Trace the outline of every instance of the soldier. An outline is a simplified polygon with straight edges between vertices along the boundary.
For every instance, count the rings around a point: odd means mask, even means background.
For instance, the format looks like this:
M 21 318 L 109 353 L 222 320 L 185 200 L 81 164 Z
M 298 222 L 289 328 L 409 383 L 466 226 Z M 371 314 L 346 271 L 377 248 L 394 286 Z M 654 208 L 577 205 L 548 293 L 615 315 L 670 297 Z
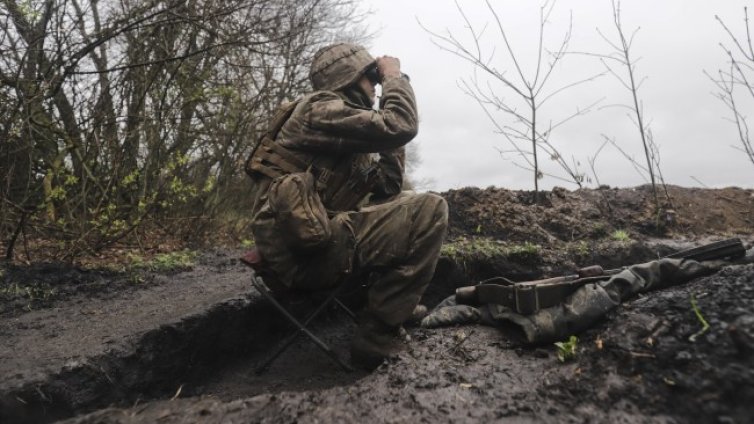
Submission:
M 294 102 L 282 106 L 271 122 L 268 132 L 250 157 L 246 169 L 253 181 L 253 232 L 257 247 L 278 284 L 286 288 L 313 290 L 331 287 L 349 276 L 371 281 L 366 294 L 366 306 L 359 316 L 359 325 L 351 344 L 352 362 L 372 370 L 399 347 L 397 336 L 401 325 L 420 309 L 419 301 L 433 275 L 447 226 L 447 203 L 438 195 L 402 193 L 405 154 L 404 147 L 417 134 L 418 118 L 414 94 L 407 76 L 401 73 L 399 59 L 387 56 L 375 59 L 361 46 L 342 43 L 325 47 L 315 54 L 310 71 L 310 80 L 315 91 Z M 382 94 L 378 110 L 372 107 L 376 84 L 382 84 Z

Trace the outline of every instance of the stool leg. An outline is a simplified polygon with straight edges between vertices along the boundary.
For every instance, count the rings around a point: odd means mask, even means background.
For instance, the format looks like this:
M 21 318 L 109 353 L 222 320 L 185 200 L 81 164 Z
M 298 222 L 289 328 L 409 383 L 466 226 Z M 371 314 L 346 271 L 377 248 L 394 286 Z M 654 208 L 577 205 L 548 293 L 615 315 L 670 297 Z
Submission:
M 339 290 L 334 290 L 326 300 L 313 312 L 310 315 L 303 324 L 301 323 L 292 315 L 271 295 L 262 282 L 258 281 L 256 275 L 252 275 L 252 283 L 263 296 L 269 301 L 292 323 L 299 329 L 291 334 L 275 352 L 262 364 L 255 371 L 257 375 L 262 374 L 280 354 L 286 350 L 300 333 L 304 333 L 325 353 L 345 370 L 350 372 L 354 370 L 350 365 L 342 361 L 334 351 L 305 327 L 334 299 Z
M 338 299 L 339 298 L 335 298 L 334 301 L 338 307 L 340 307 L 343 312 L 345 312 L 356 324 L 357 320 L 357 317 L 355 313 Z

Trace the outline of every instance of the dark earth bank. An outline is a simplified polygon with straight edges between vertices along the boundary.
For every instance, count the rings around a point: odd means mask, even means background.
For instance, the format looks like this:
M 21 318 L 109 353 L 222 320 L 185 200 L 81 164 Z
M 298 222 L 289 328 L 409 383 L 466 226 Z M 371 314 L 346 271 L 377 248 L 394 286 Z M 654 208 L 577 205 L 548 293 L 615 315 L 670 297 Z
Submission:
M 0 271 L 0 422 L 49 422 L 70 417 L 72 422 L 452 422 L 496 421 L 549 422 L 752 422 L 754 405 L 754 265 L 730 265 L 717 274 L 631 300 L 612 312 L 604 322 L 580 335 L 574 359 L 561 363 L 555 346 L 525 346 L 506 331 L 474 325 L 436 330 L 409 329 L 411 341 L 399 356 L 372 373 L 345 373 L 303 337 L 263 375 L 254 375 L 254 369 L 290 329 L 250 286 L 246 269 L 235 260 L 241 250 L 205 251 L 186 269 L 172 272 L 87 270 L 55 264 L 3 265 Z M 499 274 L 519 281 L 553 275 L 596 263 L 608 268 L 644 261 L 708 241 L 738 236 L 750 247 L 754 239 L 754 191 L 735 188 L 709 190 L 668 187 L 672 201 L 656 214 L 647 186 L 634 189 L 552 190 L 540 204 L 532 205 L 533 193 L 470 188 L 443 193 L 451 209 L 451 228 L 435 278 L 423 301 L 431 305 L 451 293 L 455 287 Z M 353 322 L 335 309 L 316 322 L 314 330 L 346 358 Z

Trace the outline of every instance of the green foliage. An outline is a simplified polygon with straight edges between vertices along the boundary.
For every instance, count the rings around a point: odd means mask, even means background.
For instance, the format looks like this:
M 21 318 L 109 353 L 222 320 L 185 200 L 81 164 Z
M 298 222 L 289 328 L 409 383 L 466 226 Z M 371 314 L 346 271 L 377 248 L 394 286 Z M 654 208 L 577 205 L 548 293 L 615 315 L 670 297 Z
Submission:
M 245 249 L 250 249 L 255 246 L 255 242 L 252 240 L 247 239 L 243 239 L 241 242 L 241 247 Z
M 616 230 L 612 233 L 611 238 L 614 240 L 620 242 L 627 242 L 631 240 L 629 233 L 625 230 Z
M 560 361 L 563 362 L 574 359 L 577 353 L 578 342 L 578 338 L 572 334 L 567 341 L 563 342 L 557 342 L 553 344 L 557 347 L 557 356 Z
M 22 15 L 32 24 L 37 22 L 42 15 L 42 13 L 39 9 L 39 2 L 35 5 L 33 0 L 25 0 L 18 3 L 18 8 Z
M 519 259 L 529 259 L 539 257 L 541 248 L 539 245 L 528 242 L 521 244 L 517 244 L 509 245 L 504 242 L 485 237 L 473 237 L 471 238 L 460 238 L 451 242 L 443 244 L 441 251 L 441 255 L 456 260 L 467 257 L 490 258 L 504 256 Z
M 168 187 L 168 191 L 170 195 L 169 198 L 178 200 L 180 202 L 184 203 L 191 199 L 195 198 L 197 195 L 197 189 L 192 185 L 186 183 L 181 179 L 177 176 L 174 176 L 171 181 Z M 165 200 L 165 206 L 170 206 L 169 201 Z
M 471 239 L 463 238 L 444 244 L 441 249 L 441 255 L 456 259 L 469 256 L 488 258 L 504 255 L 506 250 L 503 243 L 489 238 L 476 237 Z
M 134 170 L 123 178 L 121 182 L 121 186 L 128 187 L 134 184 L 138 181 L 138 178 L 140 173 L 138 169 L 134 169 Z
M 57 215 L 53 223 L 58 231 L 78 235 L 69 238 L 58 246 L 62 256 L 73 257 L 81 253 L 94 251 L 113 243 L 141 226 L 145 220 L 156 215 L 161 216 L 164 211 L 173 212 L 195 199 L 201 194 L 206 194 L 215 189 L 216 177 L 211 176 L 199 183 L 182 174 L 190 161 L 190 156 L 178 154 L 171 155 L 163 172 L 164 183 L 145 195 L 135 196 L 143 183 L 143 169 L 136 167 L 123 177 L 117 177 L 117 183 L 109 186 L 102 198 L 84 210 L 84 216 L 74 214 L 73 205 L 80 201 L 79 178 L 75 176 L 64 166 L 53 172 L 53 186 L 48 192 L 42 207 L 56 211 Z
M 169 171 L 174 171 L 185 165 L 190 161 L 188 156 L 177 153 L 166 163 L 165 168 Z
M 134 245 L 137 241 L 165 234 L 190 242 L 225 224 L 220 215 L 248 210 L 248 185 L 240 166 L 282 98 L 298 98 L 307 88 L 307 72 L 312 52 L 328 42 L 341 23 L 364 15 L 356 3 L 325 0 L 311 5 L 310 13 L 291 15 L 287 7 L 273 7 L 260 11 L 258 2 L 239 2 L 230 7 L 224 2 L 186 2 L 178 14 L 162 2 L 110 3 L 101 9 L 89 7 L 83 13 L 77 3 L 22 0 L 8 3 L 14 9 L 0 29 L 0 74 L 9 76 L 0 89 L 0 119 L 5 137 L 0 144 L 0 181 L 9 207 L 0 210 L 4 230 L 23 223 L 23 239 L 40 240 L 45 243 L 32 243 L 30 258 L 38 253 L 46 259 L 70 259 L 99 252 L 118 243 Z M 92 80 L 91 89 L 81 91 L 78 73 L 92 68 L 91 58 L 80 60 L 81 40 L 90 37 L 87 25 L 54 26 L 84 13 L 89 22 L 101 20 L 113 37 L 97 47 L 103 61 L 96 66 L 110 69 L 106 78 Z M 185 56 L 186 51 L 203 51 L 204 43 L 224 46 L 198 55 Z M 171 30 L 152 33 L 138 29 L 152 26 Z M 33 69 L 37 77 L 30 79 L 18 69 Z M 262 39 L 265 49 L 251 48 Z M 71 64 L 63 73 L 59 63 Z M 45 95 L 54 86 L 55 96 Z M 17 36 L 25 31 L 34 37 Z M 278 72 L 284 64 L 287 72 Z
M 99 236 L 103 238 L 113 237 L 128 228 L 129 224 L 133 225 L 139 223 L 135 221 L 126 221 L 119 205 L 111 202 L 107 204 L 96 213 L 96 211 L 90 211 L 95 218 L 91 219 L 89 223 L 92 229 L 96 231 Z
M 608 229 L 604 223 L 597 223 L 591 228 L 590 233 L 591 237 L 597 238 L 601 238 L 609 236 L 608 235 Z
M 67 193 L 64 187 L 59 186 L 54 188 L 53 188 L 49 195 L 49 200 L 62 200 L 66 199 L 67 195 Z
M 11 283 L 0 285 L 0 300 L 9 301 L 13 301 L 22 300 L 26 305 L 24 309 L 31 310 L 34 301 L 45 301 L 52 297 L 56 292 L 52 287 L 47 284 L 41 283 L 27 283 L 11 282 Z
M 213 191 L 215 187 L 217 182 L 217 178 L 214 176 L 210 176 L 206 181 L 202 190 L 202 192 L 207 193 Z
M 579 242 L 569 245 L 569 249 L 573 255 L 583 257 L 589 255 L 590 251 L 589 244 L 584 240 L 579 241 Z
M 527 241 L 520 245 L 514 245 L 509 248 L 507 252 L 507 256 L 522 258 L 535 258 L 539 256 L 540 252 L 540 246 Z
M 74 186 L 79 183 L 79 178 L 73 175 L 67 175 L 65 179 L 63 184 L 67 187 Z
M 197 253 L 193 251 L 184 250 L 156 255 L 151 261 L 145 261 L 142 256 L 134 255 L 129 255 L 130 263 L 129 268 L 138 270 L 139 269 L 147 270 L 155 272 L 171 272 L 193 268 Z

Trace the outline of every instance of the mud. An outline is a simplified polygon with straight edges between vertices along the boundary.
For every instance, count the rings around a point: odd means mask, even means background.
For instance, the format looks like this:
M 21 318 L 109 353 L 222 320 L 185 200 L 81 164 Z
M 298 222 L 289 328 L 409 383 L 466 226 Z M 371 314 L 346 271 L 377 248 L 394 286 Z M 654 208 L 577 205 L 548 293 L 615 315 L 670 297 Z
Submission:
M 203 253 L 194 269 L 172 274 L 143 273 L 138 275 L 80 269 L 58 265 L 5 266 L 0 276 L 4 297 L 0 307 L 0 422 L 46 422 L 73 417 L 70 422 L 301 422 L 361 421 L 482 422 L 512 419 L 518 422 L 750 422 L 754 410 L 754 265 L 729 267 L 715 275 L 627 302 L 600 324 L 581 335 L 576 359 L 562 364 L 556 357 L 554 346 L 524 346 L 503 330 L 476 326 L 431 330 L 409 329 L 411 340 L 400 355 L 373 373 L 345 373 L 305 338 L 301 338 L 262 376 L 253 372 L 290 329 L 250 287 L 246 270 L 235 259 L 240 252 L 228 250 Z M 705 190 L 672 188 L 674 205 L 660 222 L 653 214 L 647 188 L 568 191 L 557 189 L 547 195 L 545 204 L 532 205 L 530 193 L 493 189 L 465 189 L 444 193 L 451 206 L 450 243 L 493 239 L 504 248 L 490 252 L 471 249 L 443 257 L 423 303 L 432 305 L 461 285 L 500 274 L 521 281 L 596 263 L 608 268 L 661 256 L 675 250 L 738 234 L 749 244 L 754 242 L 754 191 L 737 189 Z M 313 330 L 345 358 L 354 324 L 342 313 L 332 310 L 315 323 Z M 19 283 L 25 287 L 41 287 L 38 300 L 5 289 Z M 523 254 L 509 246 L 525 242 L 536 243 L 537 250 Z M 690 339 L 702 326 L 690 299 L 711 328 Z M 628 231 L 630 240 L 615 240 L 611 235 L 616 230 Z
M 100 298 L 110 296 L 117 296 L 141 286 L 151 285 L 155 276 L 141 276 L 139 281 L 133 281 L 132 277 L 108 270 L 89 270 L 73 267 L 69 265 L 52 263 L 41 263 L 28 266 L 7 266 L 2 275 L 4 282 L 3 290 L 0 294 L 0 316 L 7 317 L 17 316 L 35 310 L 51 308 L 57 303 L 75 297 L 90 298 Z
M 275 391 L 233 400 L 214 395 L 157 402 L 133 408 L 104 410 L 72 421 L 77 423 L 180 422 L 481 422 L 512 420 L 516 422 L 625 422 L 629 423 L 720 422 L 750 422 L 752 414 L 754 359 L 749 350 L 736 344 L 734 323 L 753 318 L 752 285 L 754 266 L 728 268 L 718 275 L 626 303 L 601 326 L 581 335 L 576 361 L 560 364 L 551 346 L 524 347 L 511 340 L 504 331 L 485 327 L 462 327 L 429 331 L 415 330 L 405 352 L 373 373 L 347 385 L 303 391 Z M 688 339 L 701 326 L 688 301 L 693 293 L 712 328 L 692 342 Z
M 666 414 L 690 422 L 750 422 L 754 416 L 754 350 L 754 266 L 750 265 L 729 267 L 717 274 L 674 289 L 651 294 L 627 304 L 602 325 L 581 336 L 584 348 L 576 363 L 579 373 L 576 386 L 565 379 L 558 380 L 549 391 L 562 402 L 585 405 L 605 411 L 617 405 L 634 408 L 648 415 Z M 692 308 L 692 298 L 710 328 L 702 333 L 703 324 Z
M 156 397 L 175 389 L 174 383 L 188 375 L 199 374 L 209 365 L 248 347 L 256 335 L 271 331 L 268 326 L 250 326 L 251 317 L 244 313 L 251 301 L 245 270 L 239 266 L 233 269 L 199 265 L 193 272 L 176 275 L 153 275 L 151 284 L 134 285 L 118 291 L 118 284 L 103 290 L 65 290 L 66 295 L 49 299 L 47 304 L 33 306 L 23 314 L 13 311 L 0 322 L 0 336 L 4 342 L 0 346 L 0 417 L 35 422 L 70 416 L 78 411 L 114 403 L 122 404 L 133 402 L 140 397 Z M 75 284 L 76 280 L 64 284 L 59 274 L 53 279 L 45 279 L 46 273 L 33 273 L 39 268 L 31 267 L 28 274 L 38 280 L 58 282 L 57 288 Z M 70 270 L 66 275 L 78 275 L 78 271 Z M 8 274 L 12 279 L 18 270 Z

